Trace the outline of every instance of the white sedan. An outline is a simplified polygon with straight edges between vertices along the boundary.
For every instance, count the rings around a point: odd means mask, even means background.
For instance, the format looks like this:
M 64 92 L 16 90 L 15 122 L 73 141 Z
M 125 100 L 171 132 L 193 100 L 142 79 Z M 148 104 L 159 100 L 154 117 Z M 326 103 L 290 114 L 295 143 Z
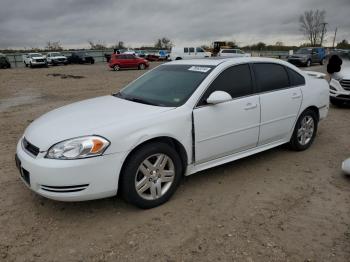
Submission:
M 30 124 L 17 146 L 16 162 L 23 181 L 33 191 L 48 198 L 66 201 L 79 201 L 114 196 L 119 189 L 123 197 L 129 202 L 141 208 L 149 208 L 157 206 L 168 200 L 177 188 L 182 175 L 188 175 L 287 143 L 295 150 L 305 150 L 313 143 L 317 130 L 318 122 L 327 116 L 329 95 L 328 84 L 325 80 L 310 76 L 285 61 L 265 58 L 236 58 L 234 59 L 212 59 L 180 60 L 161 65 L 132 82 L 118 93 L 74 103 L 54 110 L 42 116 Z

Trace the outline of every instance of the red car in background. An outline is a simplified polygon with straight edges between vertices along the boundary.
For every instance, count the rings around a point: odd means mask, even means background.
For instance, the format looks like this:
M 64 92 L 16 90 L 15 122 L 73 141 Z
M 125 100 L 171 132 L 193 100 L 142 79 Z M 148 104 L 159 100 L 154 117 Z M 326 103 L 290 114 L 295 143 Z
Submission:
M 149 67 L 149 63 L 147 60 L 143 59 L 131 54 L 112 54 L 111 58 L 109 61 L 109 67 L 111 68 L 115 71 L 119 71 L 120 69 L 127 68 L 137 68 L 141 70 L 145 69 Z

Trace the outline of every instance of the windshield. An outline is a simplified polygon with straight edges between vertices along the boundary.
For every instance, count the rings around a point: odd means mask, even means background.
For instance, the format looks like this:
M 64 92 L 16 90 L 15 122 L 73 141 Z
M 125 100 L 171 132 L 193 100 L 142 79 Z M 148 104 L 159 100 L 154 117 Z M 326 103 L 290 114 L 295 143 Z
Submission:
M 39 54 L 32 54 L 29 56 L 33 58 L 36 57 L 42 57 L 42 55 L 38 53 Z
M 209 73 L 211 72 L 212 66 L 177 65 L 163 65 L 153 70 L 131 83 L 118 93 L 115 96 L 125 99 L 146 104 L 170 107 L 177 107 L 183 105 Z
M 51 53 L 51 56 L 62 56 L 61 53 L 57 52 L 53 53 Z
M 310 54 L 312 50 L 310 47 L 310 49 L 306 48 L 303 48 L 298 50 L 297 49 L 296 54 Z

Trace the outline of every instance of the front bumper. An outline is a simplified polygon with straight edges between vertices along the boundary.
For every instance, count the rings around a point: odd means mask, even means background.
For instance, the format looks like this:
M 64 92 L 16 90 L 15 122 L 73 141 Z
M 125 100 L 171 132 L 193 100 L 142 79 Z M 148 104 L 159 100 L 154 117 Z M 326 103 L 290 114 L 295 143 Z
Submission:
M 298 59 L 288 59 L 287 61 L 292 64 L 295 65 L 305 65 L 307 62 L 307 58 L 306 60 Z
M 117 194 L 119 174 L 125 157 L 125 153 L 117 153 L 84 159 L 74 160 L 57 160 L 44 158 L 45 153 L 40 153 L 35 157 L 23 150 L 21 139 L 17 145 L 16 159 L 16 163 L 20 170 L 22 180 L 33 191 L 45 197 L 56 200 L 65 201 L 81 201 L 109 197 Z
M 348 159 L 343 161 L 342 165 L 342 169 L 346 174 L 350 175 L 350 158 Z
M 346 102 L 350 102 L 350 91 L 337 91 L 330 89 L 330 98 L 332 99 L 341 101 Z

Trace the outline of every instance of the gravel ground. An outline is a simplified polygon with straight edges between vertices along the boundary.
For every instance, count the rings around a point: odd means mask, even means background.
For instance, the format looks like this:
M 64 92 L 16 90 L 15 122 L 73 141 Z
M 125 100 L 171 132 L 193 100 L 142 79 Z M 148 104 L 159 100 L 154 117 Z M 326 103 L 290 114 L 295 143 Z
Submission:
M 34 119 L 52 109 L 79 100 L 112 93 L 144 72 L 137 70 L 115 72 L 108 70 L 104 64 L 76 65 L 34 69 L 23 68 L 0 71 L 0 142 L 4 150 L 0 152 L 0 261 L 298 261 L 350 261 L 350 179 L 342 174 L 340 167 L 341 161 L 350 156 L 350 108 L 331 108 L 328 118 L 320 124 L 318 136 L 310 149 L 303 152 L 292 152 L 283 146 L 185 178 L 171 200 L 162 206 L 149 210 L 139 210 L 125 203 L 117 197 L 100 200 L 77 203 L 57 202 L 43 198 L 29 191 L 20 180 L 14 162 L 15 146 L 27 125 Z M 320 66 L 312 70 L 323 70 Z

